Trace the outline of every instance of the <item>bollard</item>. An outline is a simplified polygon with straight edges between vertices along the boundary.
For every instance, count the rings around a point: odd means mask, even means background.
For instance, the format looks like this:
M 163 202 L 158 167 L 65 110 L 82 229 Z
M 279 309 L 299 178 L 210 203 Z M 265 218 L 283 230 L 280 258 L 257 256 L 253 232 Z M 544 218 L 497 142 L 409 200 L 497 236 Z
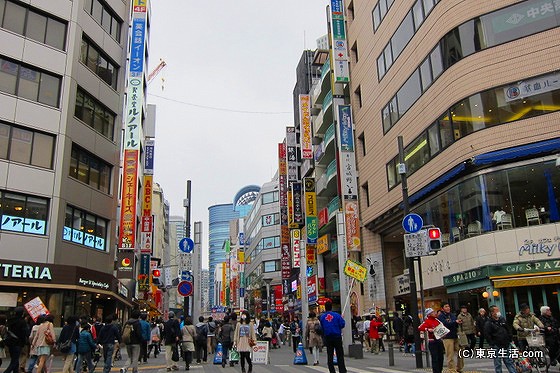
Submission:
M 393 344 L 394 343 L 390 342 L 388 344 L 389 365 L 390 366 L 394 366 L 395 364 L 394 359 L 394 355 Z

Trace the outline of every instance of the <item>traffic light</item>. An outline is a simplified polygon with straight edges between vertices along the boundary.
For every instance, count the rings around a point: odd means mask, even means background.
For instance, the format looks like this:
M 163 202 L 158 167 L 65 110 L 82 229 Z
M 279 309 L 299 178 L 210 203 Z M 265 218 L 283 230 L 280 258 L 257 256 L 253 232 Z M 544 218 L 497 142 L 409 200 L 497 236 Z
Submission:
M 161 270 L 156 268 L 152 270 L 152 284 L 156 285 L 160 285 L 160 279 L 159 279 L 161 275 Z
M 159 269 L 155 269 L 152 271 L 152 275 L 155 277 L 160 277 L 161 275 L 161 271 Z
M 429 228 L 428 231 L 428 243 L 429 251 L 433 251 L 434 252 L 440 251 L 442 247 L 441 230 L 438 228 Z

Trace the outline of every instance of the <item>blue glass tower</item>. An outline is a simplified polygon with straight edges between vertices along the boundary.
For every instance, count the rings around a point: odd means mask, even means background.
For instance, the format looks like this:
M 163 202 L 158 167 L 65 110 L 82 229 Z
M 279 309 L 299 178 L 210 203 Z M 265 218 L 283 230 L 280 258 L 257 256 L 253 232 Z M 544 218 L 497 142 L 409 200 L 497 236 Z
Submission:
M 250 207 L 258 195 L 261 188 L 255 185 L 251 185 L 243 188 L 234 196 L 233 204 L 221 204 L 208 207 L 209 213 L 209 303 L 210 307 L 216 305 L 214 297 L 215 285 L 215 270 L 217 265 L 225 260 L 225 252 L 223 248 L 224 241 L 230 238 L 229 225 L 230 221 L 245 216 L 250 211 Z

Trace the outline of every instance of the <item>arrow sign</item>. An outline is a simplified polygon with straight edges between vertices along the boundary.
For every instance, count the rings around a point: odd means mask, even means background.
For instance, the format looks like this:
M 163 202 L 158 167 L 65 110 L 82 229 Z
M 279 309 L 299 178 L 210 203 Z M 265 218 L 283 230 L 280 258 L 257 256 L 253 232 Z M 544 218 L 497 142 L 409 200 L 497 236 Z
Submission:
M 180 295 L 186 297 L 191 296 L 193 292 L 193 283 L 188 281 L 181 281 L 178 285 L 177 290 Z
M 186 238 L 181 239 L 179 243 L 179 250 L 185 253 L 191 253 L 193 250 L 194 246 L 194 242 L 190 238 L 186 237 Z

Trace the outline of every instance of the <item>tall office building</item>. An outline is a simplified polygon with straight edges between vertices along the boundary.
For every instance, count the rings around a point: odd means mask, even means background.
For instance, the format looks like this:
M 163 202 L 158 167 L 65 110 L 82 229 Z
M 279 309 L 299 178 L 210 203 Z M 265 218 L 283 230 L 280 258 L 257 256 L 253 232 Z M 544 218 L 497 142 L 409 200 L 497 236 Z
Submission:
M 55 317 L 55 324 L 59 327 L 64 315 L 88 314 L 101 317 L 114 312 L 120 313 L 131 304 L 133 293 L 114 277 L 118 198 L 121 133 L 130 10 L 130 1 L 110 0 L 34 1 L 0 0 L 0 171 L 1 235 L 0 248 L 3 269 L 0 290 L 3 294 L 1 307 L 15 307 L 38 297 Z M 132 264 L 128 261 L 122 265 L 125 271 Z
M 257 195 L 260 188 L 254 185 L 244 186 L 234 197 L 233 204 L 221 204 L 208 207 L 209 213 L 209 303 L 210 307 L 217 305 L 215 295 L 215 272 L 217 264 L 224 262 L 226 257 L 223 249 L 224 241 L 229 239 L 229 227 L 230 221 L 245 216 L 248 212 Z
M 536 311 L 543 303 L 559 313 L 559 271 L 550 260 L 558 245 L 560 181 L 559 161 L 560 79 L 559 64 L 560 4 L 549 0 L 497 1 L 350 0 L 345 2 L 348 22 L 348 41 L 352 65 L 350 88 L 357 140 L 361 218 L 363 223 L 364 262 L 373 268 L 367 280 L 369 303 L 392 309 L 406 309 L 411 302 L 403 250 L 402 197 L 397 138 L 402 135 L 411 212 L 420 214 L 425 224 L 441 227 L 444 247 L 437 255 L 421 257 L 425 292 L 424 307 L 438 306 L 443 300 L 451 300 L 454 309 L 466 303 L 471 313 L 490 304 L 498 304 L 509 317 L 517 311 L 521 303 L 529 303 Z M 380 292 L 384 278 L 385 290 Z

